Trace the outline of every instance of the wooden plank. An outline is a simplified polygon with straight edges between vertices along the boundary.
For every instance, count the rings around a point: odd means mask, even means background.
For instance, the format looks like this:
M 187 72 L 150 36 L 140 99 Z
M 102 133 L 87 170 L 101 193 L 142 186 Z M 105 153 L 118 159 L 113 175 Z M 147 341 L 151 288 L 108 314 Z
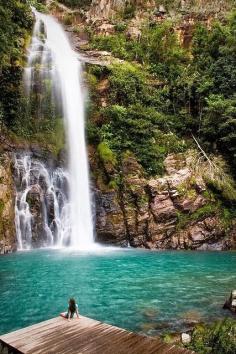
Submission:
M 133 333 L 120 328 L 81 316 L 80 315 L 80 319 L 75 319 L 70 322 L 60 317 L 45 321 L 7 334 L 0 337 L 0 341 L 10 348 L 15 348 L 15 352 L 26 354 L 118 354 L 142 354 L 146 353 L 151 354 L 187 354 L 194 353 L 184 348 L 179 348 L 173 345 L 166 344 L 158 338 L 149 337 Z

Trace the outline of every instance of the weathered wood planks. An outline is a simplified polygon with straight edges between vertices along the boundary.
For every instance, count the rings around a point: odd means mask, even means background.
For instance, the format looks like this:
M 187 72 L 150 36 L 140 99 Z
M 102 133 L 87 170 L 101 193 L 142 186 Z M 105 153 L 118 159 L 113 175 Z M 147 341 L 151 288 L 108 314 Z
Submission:
M 0 336 L 0 342 L 4 353 L 31 354 L 190 354 L 191 351 L 168 344 L 164 343 L 159 339 L 144 336 L 82 316 L 80 318 L 69 321 L 59 317 L 46 321 Z

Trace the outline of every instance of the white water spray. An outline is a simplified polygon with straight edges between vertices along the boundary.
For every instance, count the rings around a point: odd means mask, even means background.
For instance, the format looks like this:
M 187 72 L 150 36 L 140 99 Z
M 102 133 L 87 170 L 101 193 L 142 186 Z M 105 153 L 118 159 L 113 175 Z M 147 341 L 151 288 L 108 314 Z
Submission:
M 31 45 L 29 49 L 28 64 L 25 70 L 25 76 L 24 78 L 26 90 L 29 95 L 41 81 L 41 90 L 44 90 L 45 79 L 51 80 L 52 86 L 50 97 L 53 106 L 61 106 L 65 124 L 69 154 L 69 176 L 70 210 L 71 229 L 70 246 L 77 249 L 89 249 L 94 247 L 92 217 L 89 184 L 89 179 L 87 155 L 84 131 L 84 106 L 82 89 L 81 68 L 81 64 L 78 60 L 77 55 L 72 49 L 64 31 L 60 24 L 52 16 L 41 14 L 34 10 L 36 21 Z M 36 115 L 40 118 L 44 113 L 44 104 L 41 93 L 38 98 Z M 27 219 L 30 220 L 29 214 Z

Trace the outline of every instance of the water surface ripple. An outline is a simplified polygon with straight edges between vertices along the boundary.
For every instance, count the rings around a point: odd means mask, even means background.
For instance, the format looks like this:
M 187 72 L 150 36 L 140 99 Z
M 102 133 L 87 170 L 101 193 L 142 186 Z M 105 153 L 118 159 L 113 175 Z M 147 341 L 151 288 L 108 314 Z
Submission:
M 66 308 L 68 298 L 74 296 L 78 301 L 80 311 L 83 315 L 131 330 L 153 335 L 169 331 L 186 330 L 193 321 L 209 321 L 226 316 L 231 316 L 228 312 L 221 309 L 225 299 L 236 285 L 236 252 L 177 252 L 173 251 L 157 252 L 138 250 L 106 250 L 102 249 L 95 252 L 78 252 L 67 250 L 38 250 L 18 253 L 0 257 L 0 309 L 2 316 L 0 324 L 0 333 L 4 333 L 54 317 Z

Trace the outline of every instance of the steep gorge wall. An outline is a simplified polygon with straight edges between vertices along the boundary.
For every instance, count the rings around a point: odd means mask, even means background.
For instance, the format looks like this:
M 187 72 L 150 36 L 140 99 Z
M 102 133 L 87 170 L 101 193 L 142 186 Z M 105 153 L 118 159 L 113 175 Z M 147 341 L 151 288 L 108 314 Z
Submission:
M 122 181 L 120 187 L 112 190 L 106 190 L 100 176 L 97 180 L 96 203 L 96 211 L 97 217 L 96 222 L 97 238 L 99 242 L 126 246 L 129 244 L 134 247 L 140 247 L 162 249 L 222 250 L 235 249 L 236 245 L 236 223 L 224 219 L 218 210 L 214 206 L 215 200 L 209 193 L 202 178 L 194 174 L 190 164 L 191 158 L 187 158 L 184 154 L 170 155 L 165 161 L 166 174 L 162 177 L 148 179 L 144 177 L 142 169 L 132 154 L 127 154 L 123 160 L 121 169 Z M 110 168 L 104 164 L 105 173 L 110 173 Z

